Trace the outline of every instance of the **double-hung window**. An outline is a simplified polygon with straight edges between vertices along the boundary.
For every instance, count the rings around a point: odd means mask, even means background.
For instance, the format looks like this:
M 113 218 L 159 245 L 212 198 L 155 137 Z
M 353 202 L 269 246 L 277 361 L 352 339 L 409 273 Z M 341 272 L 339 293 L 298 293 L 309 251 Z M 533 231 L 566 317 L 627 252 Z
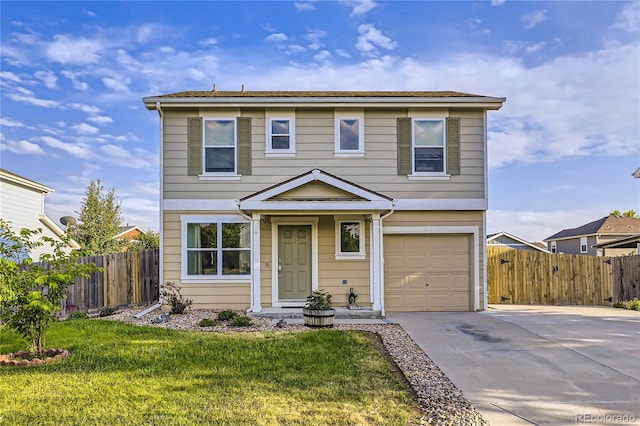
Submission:
M 364 222 L 361 218 L 337 217 L 336 220 L 336 259 L 364 259 L 366 255 L 365 252 L 365 239 Z
M 266 152 L 268 156 L 295 156 L 295 120 L 291 117 L 282 117 L 280 118 L 272 117 L 267 118 L 267 137 Z
M 580 253 L 587 253 L 588 251 L 588 246 L 587 237 L 581 237 L 580 240 Z
M 441 119 L 413 119 L 413 144 L 412 148 L 413 158 L 413 173 L 417 174 L 426 173 L 424 174 L 437 173 L 443 174 L 445 171 L 445 161 L 446 157 L 445 146 L 445 120 Z
M 187 216 L 182 218 L 183 242 L 183 279 L 214 278 L 230 278 L 250 275 L 251 269 L 251 240 L 250 223 L 234 217 L 205 217 Z
M 205 173 L 236 173 L 237 168 L 236 159 L 236 148 L 237 144 L 236 131 L 236 123 L 234 119 L 204 119 L 204 169 Z
M 364 118 L 363 114 L 350 114 L 348 115 L 336 114 L 335 121 L 335 156 L 364 156 Z

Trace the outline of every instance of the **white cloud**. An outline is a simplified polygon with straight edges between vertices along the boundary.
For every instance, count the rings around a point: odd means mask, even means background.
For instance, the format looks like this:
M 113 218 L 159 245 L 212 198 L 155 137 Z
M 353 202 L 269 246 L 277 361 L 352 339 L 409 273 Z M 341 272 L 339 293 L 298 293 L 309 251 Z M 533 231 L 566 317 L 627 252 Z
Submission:
M 305 36 L 305 39 L 311 43 L 307 47 L 313 50 L 317 50 L 324 46 L 323 45 L 320 40 L 321 38 L 326 36 L 326 32 L 322 30 L 317 29 L 309 30 Z
M 620 28 L 624 30 L 632 33 L 636 33 L 640 32 L 640 2 L 636 1 L 631 1 L 624 6 L 619 16 L 617 21 L 614 25 L 615 28 Z
M 55 34 L 53 42 L 49 43 L 45 49 L 45 53 L 50 60 L 65 64 L 75 64 L 79 65 L 94 64 L 100 62 L 101 58 L 99 54 L 105 47 L 102 41 L 97 40 L 93 40 L 82 37 L 75 38 L 69 35 L 63 34 Z
M 275 33 L 268 36 L 263 39 L 267 42 L 280 42 L 287 41 L 288 37 L 283 33 Z
M 43 82 L 47 88 L 54 89 L 57 87 L 57 77 L 53 72 L 49 71 L 38 71 L 33 75 L 37 78 Z
M 7 117 L 4 117 L 0 118 L 0 127 L 9 127 L 22 128 L 26 128 L 27 126 L 23 123 L 12 119 Z
M 332 55 L 329 51 L 325 50 L 323 50 L 319 52 L 313 57 L 316 61 L 323 62 L 330 61 L 328 60 L 332 59 Z
M 84 91 L 86 91 L 89 87 L 88 83 L 79 80 L 74 73 L 67 70 L 62 70 L 60 73 L 72 82 L 72 86 L 77 90 Z
M 218 44 L 218 40 L 216 38 L 210 37 L 209 38 L 199 41 L 199 44 L 205 46 L 214 46 Z
M 4 71 L 0 71 L 0 78 L 3 80 L 12 82 L 20 84 L 24 84 L 22 80 L 19 76 L 12 72 Z
M 39 138 L 46 144 L 52 148 L 58 149 L 79 158 L 88 159 L 94 157 L 94 153 L 91 147 L 81 143 L 77 144 L 63 142 L 56 138 L 48 136 L 43 136 Z
M 388 50 L 393 50 L 398 44 L 390 38 L 386 36 L 372 24 L 361 24 L 358 28 L 359 37 L 355 47 L 362 52 L 366 53 L 374 51 L 378 47 Z
M 360 16 L 365 14 L 377 7 L 379 5 L 375 1 L 371 0 L 359 0 L 351 1 L 353 0 L 348 0 L 343 2 L 348 6 L 352 8 L 351 16 Z
M 118 145 L 107 144 L 100 147 L 101 152 L 106 155 L 103 159 L 110 163 L 130 168 L 148 168 L 152 163 L 148 160 L 149 154 L 144 152 L 145 155 L 134 155 Z
M 3 140 L 0 146 L 0 151 L 5 150 L 17 154 L 26 154 L 37 155 L 44 154 L 44 152 L 40 146 L 36 144 L 29 142 L 25 140 L 15 141 L 11 141 Z
M 97 17 L 97 14 L 94 12 L 90 10 L 85 10 L 84 13 L 85 14 L 88 16 L 93 17 L 93 18 Z
M 60 102 L 52 100 L 42 99 L 36 97 L 32 95 L 8 94 L 7 97 L 15 101 L 32 105 L 40 107 L 49 108 L 57 108 L 61 106 Z
M 299 45 L 293 44 L 289 45 L 287 45 L 287 52 L 294 54 L 301 53 L 307 50 L 305 47 Z
M 71 126 L 70 128 L 76 131 L 77 133 L 87 135 L 97 134 L 99 130 L 99 129 L 93 126 L 89 125 L 85 123 L 81 123 Z
M 340 49 L 335 49 L 335 51 L 336 55 L 337 55 L 344 58 L 351 58 L 351 56 L 346 50 Z
M 302 1 L 298 1 L 294 2 L 294 6 L 296 10 L 301 11 L 312 11 L 316 9 L 312 2 L 315 0 L 304 0 Z
M 82 111 L 88 113 L 95 114 L 100 112 L 100 110 L 98 107 L 90 105 L 79 103 L 70 103 L 69 105 L 68 103 L 68 108 Z
M 107 116 L 92 116 L 94 117 L 90 117 L 86 120 L 93 122 L 91 123 L 102 125 L 114 122 L 112 118 Z
M 494 6 L 502 6 L 505 2 L 507 0 L 491 0 L 491 5 Z
M 116 91 L 127 92 L 129 91 L 129 87 L 123 81 L 108 77 L 102 78 L 103 85 L 108 88 Z
M 537 10 L 527 14 L 521 16 L 521 21 L 525 23 L 525 29 L 531 29 L 547 19 L 546 12 L 545 8 L 541 10 Z

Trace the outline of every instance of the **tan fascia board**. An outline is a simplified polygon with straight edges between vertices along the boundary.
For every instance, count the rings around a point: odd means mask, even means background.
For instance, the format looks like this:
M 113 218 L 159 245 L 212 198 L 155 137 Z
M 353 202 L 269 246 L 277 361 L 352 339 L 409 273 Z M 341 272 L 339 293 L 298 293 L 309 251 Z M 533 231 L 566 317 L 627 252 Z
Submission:
M 2 172 L 4 173 L 0 173 L 0 179 L 20 185 L 46 194 L 54 192 L 54 189 L 44 185 L 28 179 L 10 173 L 6 173 Z
M 317 98 L 192 98 L 172 98 L 150 97 L 142 99 L 147 110 L 156 110 L 159 103 L 161 107 L 188 107 L 192 108 L 221 107 L 262 107 L 266 105 L 277 105 L 283 107 L 299 107 L 311 105 L 315 107 L 334 107 L 338 106 L 346 108 L 366 107 L 371 108 L 387 108 L 392 105 L 407 108 L 444 107 L 454 108 L 461 107 L 481 108 L 489 110 L 499 110 L 507 98 L 477 97 L 435 97 L 421 98 L 409 97 L 387 98 L 382 99 L 378 97 L 364 98 L 356 98 L 352 97 L 340 98 L 321 97 Z

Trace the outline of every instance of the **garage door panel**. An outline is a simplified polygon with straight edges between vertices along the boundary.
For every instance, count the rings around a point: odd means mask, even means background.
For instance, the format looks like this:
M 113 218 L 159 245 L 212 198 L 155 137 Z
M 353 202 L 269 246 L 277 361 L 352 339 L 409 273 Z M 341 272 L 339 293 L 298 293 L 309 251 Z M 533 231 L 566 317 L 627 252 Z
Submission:
M 385 260 L 385 299 L 386 309 L 390 311 L 467 311 L 471 309 L 471 296 L 472 274 L 471 270 L 470 237 L 466 235 L 441 235 L 411 234 L 409 235 L 386 235 L 384 240 Z

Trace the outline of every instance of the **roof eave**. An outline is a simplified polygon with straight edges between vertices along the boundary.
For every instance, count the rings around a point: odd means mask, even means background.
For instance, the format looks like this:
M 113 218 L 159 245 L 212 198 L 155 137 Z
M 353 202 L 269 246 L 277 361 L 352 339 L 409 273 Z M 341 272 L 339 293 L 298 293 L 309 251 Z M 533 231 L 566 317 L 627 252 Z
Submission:
M 425 107 L 429 106 L 448 107 L 458 107 L 463 106 L 496 110 L 500 109 L 507 98 L 482 97 L 374 97 L 271 97 L 182 97 L 170 98 L 159 96 L 142 98 L 146 108 L 150 110 L 156 110 L 158 105 L 176 107 L 215 107 L 260 106 L 276 104 L 289 107 L 309 105 L 333 107 L 337 104 L 346 107 L 366 106 L 371 107 L 387 107 L 391 104 L 401 105 L 405 107 Z

